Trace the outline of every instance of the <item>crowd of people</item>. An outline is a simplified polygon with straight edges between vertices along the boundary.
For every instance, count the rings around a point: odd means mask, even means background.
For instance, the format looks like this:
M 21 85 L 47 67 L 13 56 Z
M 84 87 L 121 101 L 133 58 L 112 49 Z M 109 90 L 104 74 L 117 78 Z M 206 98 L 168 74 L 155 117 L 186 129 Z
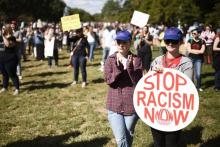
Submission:
M 202 86 L 202 68 L 203 64 L 212 64 L 215 71 L 215 82 L 214 87 L 215 91 L 220 91 L 220 27 L 213 31 L 210 25 L 205 26 L 201 25 L 194 25 L 190 27 L 185 26 L 180 28 L 168 27 L 164 25 L 155 26 L 147 25 L 141 28 L 128 24 L 116 23 L 85 23 L 81 28 L 67 32 L 62 32 L 61 25 L 52 23 L 31 23 L 25 26 L 22 22 L 20 26 L 15 20 L 1 26 L 0 41 L 0 69 L 3 79 L 3 86 L 0 93 L 4 93 L 8 88 L 9 78 L 11 78 L 15 88 L 14 95 L 19 94 L 19 80 L 22 80 L 22 63 L 26 61 L 28 54 L 40 62 L 47 58 L 48 62 L 48 68 L 59 65 L 59 50 L 62 50 L 65 45 L 70 56 L 69 64 L 73 69 L 73 77 L 72 86 L 78 84 L 79 67 L 82 75 L 82 88 L 86 87 L 88 83 L 87 78 L 87 69 L 86 71 L 87 62 L 93 63 L 95 58 L 94 51 L 97 48 L 102 48 L 103 52 L 102 59 L 99 70 L 104 73 L 104 77 L 105 81 L 109 87 L 108 91 L 107 100 L 108 119 L 118 146 L 130 147 L 132 143 L 134 131 L 138 118 L 133 106 L 133 92 L 136 85 L 140 78 L 149 71 L 152 70 L 159 72 L 163 71 L 163 68 L 173 68 L 182 72 L 194 81 L 198 91 L 203 91 Z M 178 147 L 181 131 L 171 132 L 164 132 L 151 128 L 152 135 L 154 140 L 155 147 Z M 159 49 L 160 55 L 153 60 L 152 55 L 152 51 L 155 46 Z M 183 44 L 185 50 L 179 50 Z

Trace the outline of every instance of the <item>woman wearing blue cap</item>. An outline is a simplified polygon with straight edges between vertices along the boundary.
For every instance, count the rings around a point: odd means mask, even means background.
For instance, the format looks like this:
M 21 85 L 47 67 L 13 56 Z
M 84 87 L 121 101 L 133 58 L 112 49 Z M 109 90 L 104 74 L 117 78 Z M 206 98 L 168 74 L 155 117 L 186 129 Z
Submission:
M 104 77 L 106 82 L 109 86 L 107 101 L 108 118 L 109 122 L 117 143 L 118 147 L 131 147 L 132 143 L 135 125 L 136 125 L 138 118 L 133 106 L 133 93 L 136 85 L 139 80 L 142 76 L 142 68 L 141 59 L 133 54 L 129 51 L 131 43 L 131 33 L 126 30 L 118 31 L 116 35 L 117 48 L 117 52 L 107 58 L 104 68 Z
M 193 68 L 192 61 L 187 57 L 183 56 L 179 53 L 179 49 L 182 41 L 182 33 L 179 29 L 175 28 L 168 28 L 165 32 L 164 39 L 167 51 L 166 54 L 162 55 L 158 57 L 152 62 L 151 66 L 151 70 L 154 70 L 158 72 L 163 72 L 163 68 L 172 68 L 180 71 L 187 75 L 191 80 L 192 78 Z M 166 132 L 158 130 L 151 128 L 151 130 L 154 142 L 154 147 L 176 147 L 180 146 L 180 138 L 181 130 L 172 132 Z

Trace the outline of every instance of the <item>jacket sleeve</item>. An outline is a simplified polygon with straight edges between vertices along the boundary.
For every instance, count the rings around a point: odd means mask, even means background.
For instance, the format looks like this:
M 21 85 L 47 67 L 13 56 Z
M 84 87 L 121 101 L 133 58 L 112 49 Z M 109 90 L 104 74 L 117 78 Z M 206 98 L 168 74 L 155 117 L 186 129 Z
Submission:
M 104 66 L 104 78 L 105 82 L 109 85 L 114 84 L 117 80 L 119 76 L 122 72 L 118 66 L 117 68 L 116 61 L 113 59 L 115 58 L 107 58 L 107 59 Z
M 129 76 L 130 77 L 133 84 L 136 85 L 139 80 L 141 79 L 142 75 L 142 65 L 141 58 L 137 57 L 134 57 L 133 60 L 134 60 L 133 64 L 129 64 L 127 61 L 127 69 Z
M 182 68 L 182 72 L 186 75 L 192 80 L 193 78 L 193 65 L 191 61 L 187 62 L 186 62 Z

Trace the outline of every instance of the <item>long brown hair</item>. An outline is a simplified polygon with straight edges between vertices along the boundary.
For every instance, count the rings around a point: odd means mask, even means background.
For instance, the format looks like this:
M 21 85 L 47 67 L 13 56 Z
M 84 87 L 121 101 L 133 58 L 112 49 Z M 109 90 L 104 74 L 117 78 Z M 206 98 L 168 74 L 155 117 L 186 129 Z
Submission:
M 13 31 L 10 25 L 4 25 L 6 26 L 2 29 L 4 30 L 3 34 L 4 36 L 9 35 L 13 35 Z

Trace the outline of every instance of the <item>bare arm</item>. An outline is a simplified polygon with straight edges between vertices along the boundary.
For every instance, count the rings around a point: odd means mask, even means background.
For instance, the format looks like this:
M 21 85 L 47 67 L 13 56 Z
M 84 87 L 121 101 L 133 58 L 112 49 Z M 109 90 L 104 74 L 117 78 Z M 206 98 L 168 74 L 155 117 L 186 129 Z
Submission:
M 218 47 L 217 46 L 220 40 L 220 38 L 218 36 L 214 41 L 213 50 L 216 51 L 220 51 L 220 48 Z

